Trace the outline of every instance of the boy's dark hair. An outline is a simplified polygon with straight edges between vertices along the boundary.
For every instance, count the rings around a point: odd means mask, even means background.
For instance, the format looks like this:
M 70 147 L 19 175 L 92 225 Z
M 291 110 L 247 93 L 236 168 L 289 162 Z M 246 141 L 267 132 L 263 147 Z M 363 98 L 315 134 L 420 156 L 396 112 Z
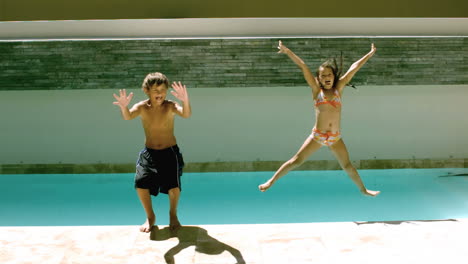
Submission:
M 343 73 L 343 54 L 341 51 L 340 56 L 340 61 L 339 65 L 338 65 L 336 57 L 331 58 L 326 61 L 320 65 L 321 66 L 317 69 L 316 74 L 316 75 L 318 79 L 320 67 L 321 68 L 330 68 L 332 71 L 334 75 L 334 84 L 335 86 L 338 82 Z M 347 86 L 350 86 L 356 89 L 356 87 L 348 82 Z
M 163 84 L 167 87 L 165 88 L 169 88 L 169 82 L 166 76 L 163 74 L 159 72 L 155 72 L 153 73 L 149 73 L 145 78 L 142 85 L 142 89 L 145 90 L 149 90 L 153 85 L 157 85 L 158 86 L 162 84 Z

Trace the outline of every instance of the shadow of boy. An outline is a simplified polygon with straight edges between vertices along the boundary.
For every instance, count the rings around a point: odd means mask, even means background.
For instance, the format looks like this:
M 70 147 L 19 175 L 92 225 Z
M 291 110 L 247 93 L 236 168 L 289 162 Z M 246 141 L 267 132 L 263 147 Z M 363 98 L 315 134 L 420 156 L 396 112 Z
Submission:
M 178 238 L 179 242 L 178 244 L 166 252 L 164 256 L 167 264 L 175 264 L 174 256 L 186 248 L 194 245 L 196 251 L 204 254 L 213 255 L 218 255 L 226 251 L 230 253 L 236 260 L 238 264 L 245 264 L 245 262 L 240 251 L 210 236 L 205 229 L 195 226 L 182 226 L 177 231 L 173 231 L 168 227 L 161 229 L 156 226 L 151 230 L 150 239 L 154 241 L 160 241 L 167 240 L 174 237 Z

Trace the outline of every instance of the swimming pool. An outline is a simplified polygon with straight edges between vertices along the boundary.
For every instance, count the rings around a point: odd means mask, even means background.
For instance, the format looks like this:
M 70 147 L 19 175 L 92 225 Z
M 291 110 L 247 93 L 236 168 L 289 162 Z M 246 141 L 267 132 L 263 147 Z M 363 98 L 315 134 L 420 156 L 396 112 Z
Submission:
M 258 191 L 257 186 L 272 176 L 272 172 L 228 172 L 206 173 L 185 173 L 182 177 L 182 193 L 179 205 L 179 218 L 183 225 L 218 224 L 300 223 L 313 222 L 378 221 L 413 220 L 426 220 L 460 218 L 468 218 L 468 170 L 463 168 L 454 169 L 406 169 L 384 170 L 360 170 L 361 177 L 369 189 L 383 191 L 375 198 L 362 196 L 343 171 L 293 171 L 277 182 L 271 189 L 264 193 Z M 70 174 L 0 175 L 0 226 L 70 226 L 93 225 L 138 225 L 143 222 L 145 215 L 133 188 L 133 174 Z M 168 199 L 166 195 L 161 195 L 152 200 L 157 217 L 157 224 L 168 225 Z

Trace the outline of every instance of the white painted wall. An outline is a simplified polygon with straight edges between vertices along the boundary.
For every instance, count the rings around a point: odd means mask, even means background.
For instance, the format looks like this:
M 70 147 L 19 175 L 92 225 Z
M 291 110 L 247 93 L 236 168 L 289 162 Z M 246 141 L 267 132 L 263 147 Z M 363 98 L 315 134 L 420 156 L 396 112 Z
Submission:
M 23 39 L 28 40 L 73 39 L 109 39 L 132 38 L 234 38 L 239 37 L 243 38 L 276 37 L 335 37 L 339 36 L 358 37 L 367 36 L 371 37 L 406 36 L 468 36 L 468 18 L 459 18 L 197 18 L 175 19 L 128 19 L 106 20 L 72 20 L 50 21 L 26 21 L 0 22 L 0 40 L 14 40 Z
M 131 163 L 135 161 L 138 152 L 143 146 L 144 134 L 139 120 L 123 121 L 116 106 L 112 105 L 112 90 L 70 90 L 66 91 L 0 91 L 0 164 L 35 163 Z M 194 115 L 189 119 L 176 118 L 176 135 L 187 162 L 285 160 L 295 153 L 310 132 L 314 122 L 314 110 L 309 87 L 239 88 L 192 88 L 188 87 Z M 468 158 L 468 141 L 466 137 L 468 105 L 468 85 L 452 86 L 435 86 L 360 86 L 358 91 L 348 88 L 343 99 L 342 133 L 351 155 L 351 159 L 367 159 L 450 158 Z M 321 160 L 334 158 L 326 148 L 323 148 L 310 159 Z M 141 90 L 136 89 L 133 102 L 146 98 Z

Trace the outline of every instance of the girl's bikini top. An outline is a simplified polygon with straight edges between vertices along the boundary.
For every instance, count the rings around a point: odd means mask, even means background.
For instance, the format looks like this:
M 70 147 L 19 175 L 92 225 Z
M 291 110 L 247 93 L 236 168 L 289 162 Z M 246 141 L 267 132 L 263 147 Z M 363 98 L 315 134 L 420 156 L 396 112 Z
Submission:
M 335 89 L 333 98 L 329 100 L 325 95 L 323 91 L 323 89 L 319 92 L 315 101 L 315 106 L 321 105 L 324 104 L 330 104 L 334 107 L 341 106 L 341 101 L 340 96 L 337 90 Z

